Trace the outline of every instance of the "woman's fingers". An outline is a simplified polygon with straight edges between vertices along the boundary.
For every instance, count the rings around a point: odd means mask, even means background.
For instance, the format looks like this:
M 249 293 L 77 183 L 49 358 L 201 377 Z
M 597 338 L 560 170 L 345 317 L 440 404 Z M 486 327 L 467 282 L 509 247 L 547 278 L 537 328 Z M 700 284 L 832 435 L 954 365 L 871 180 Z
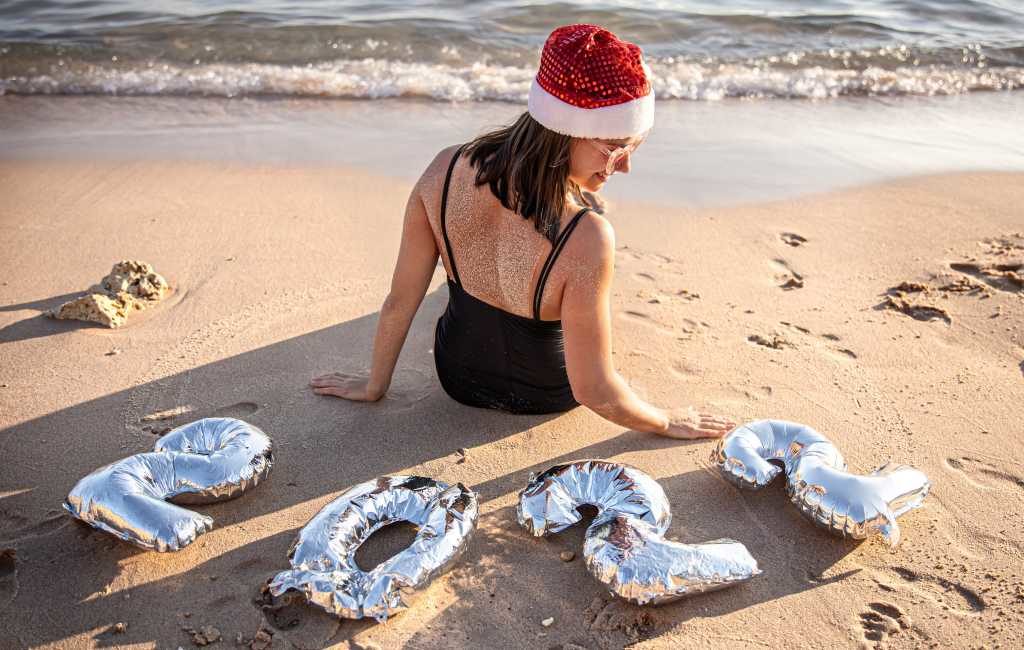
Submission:
M 730 429 L 734 427 L 733 423 L 727 421 L 719 420 L 701 420 L 701 426 L 706 428 L 719 429 Z
M 310 386 L 327 386 L 359 381 L 361 379 L 357 376 L 340 373 L 330 373 L 313 378 L 310 382 Z
M 314 393 L 320 395 L 328 395 L 341 397 L 345 396 L 342 391 L 335 387 L 321 387 L 312 389 Z
M 726 425 L 731 423 L 724 418 L 718 418 L 714 416 L 700 416 L 700 423 L 703 424 L 704 423 L 716 425 Z
M 355 388 L 349 386 L 339 385 L 337 386 L 326 386 L 312 389 L 315 394 L 333 396 L 351 400 L 360 400 L 365 399 L 365 393 Z
M 336 372 L 313 378 L 309 384 L 315 394 L 333 396 L 351 400 L 366 400 L 366 378 Z
M 727 418 L 721 417 L 706 413 L 700 413 L 701 425 L 714 426 L 723 426 L 731 428 L 735 426 L 735 423 Z

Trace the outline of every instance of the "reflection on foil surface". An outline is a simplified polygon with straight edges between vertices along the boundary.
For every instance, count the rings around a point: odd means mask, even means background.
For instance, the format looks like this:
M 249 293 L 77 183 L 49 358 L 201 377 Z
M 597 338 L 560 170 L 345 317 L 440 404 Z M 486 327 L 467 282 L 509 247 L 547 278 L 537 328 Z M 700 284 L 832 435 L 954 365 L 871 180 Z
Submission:
M 726 538 L 693 546 L 663 539 L 671 521 L 668 501 L 660 485 L 640 470 L 623 464 L 600 460 L 581 460 L 555 466 L 532 478 L 520 495 L 517 516 L 519 523 L 536 536 L 559 532 L 581 520 L 578 508 L 587 505 L 597 508 L 597 514 L 586 532 L 583 554 L 588 571 L 615 595 L 640 605 L 666 603 L 689 595 L 722 588 L 748 580 L 760 573 L 756 561 L 741 543 Z
M 280 572 L 269 581 L 268 588 L 272 596 L 280 596 L 289 590 L 299 591 L 311 603 L 339 617 L 355 619 L 371 617 L 380 622 L 409 607 L 409 596 L 449 568 L 465 548 L 474 530 L 478 517 L 478 496 L 460 483 L 453 486 L 425 477 L 411 476 L 385 476 L 353 486 L 317 513 L 299 533 L 289 552 L 292 569 Z M 409 547 L 367 572 L 356 566 L 355 555 L 356 549 L 378 529 L 399 521 L 406 521 L 418 527 L 417 537 Z
M 153 452 L 139 453 L 96 470 L 79 481 L 70 492 L 62 506 L 75 518 L 147 550 L 177 551 L 192 543 L 196 537 L 212 529 L 213 519 L 173 504 L 203 504 L 231 499 L 256 486 L 267 477 L 273 464 L 273 450 L 270 438 L 255 426 L 233 418 L 205 418 L 176 428 L 157 441 Z
M 864 539 L 878 532 L 891 547 L 899 545 L 901 533 L 897 520 L 899 516 L 921 505 L 930 488 L 930 482 L 922 472 L 909 466 L 886 464 L 867 475 L 856 475 L 847 471 L 845 461 L 836 446 L 820 433 L 805 425 L 781 420 L 760 420 L 739 426 L 721 440 L 712 454 L 712 460 L 727 480 L 744 489 L 760 490 L 781 473 L 785 473 L 789 498 L 809 520 L 839 536 Z

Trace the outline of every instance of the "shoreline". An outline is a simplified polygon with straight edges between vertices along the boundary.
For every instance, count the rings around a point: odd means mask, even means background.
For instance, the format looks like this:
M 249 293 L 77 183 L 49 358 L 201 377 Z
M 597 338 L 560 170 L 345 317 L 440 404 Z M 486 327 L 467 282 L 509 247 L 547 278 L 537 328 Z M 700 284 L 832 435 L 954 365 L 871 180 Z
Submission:
M 1024 134 L 1012 127 L 1016 116 L 1024 115 L 1024 93 L 1008 92 L 949 97 L 841 98 L 825 101 L 783 100 L 700 102 L 660 101 L 655 130 L 634 159 L 633 172 L 611 178 L 602 195 L 613 201 L 646 201 L 691 208 L 715 207 L 791 198 L 882 181 L 946 172 L 1024 171 Z M 510 121 L 526 107 L 502 102 L 446 103 L 415 99 L 351 100 L 0 95 L 0 120 L 8 124 L 0 133 L 0 160 L 183 160 L 327 166 L 341 164 L 411 183 L 439 149 Z

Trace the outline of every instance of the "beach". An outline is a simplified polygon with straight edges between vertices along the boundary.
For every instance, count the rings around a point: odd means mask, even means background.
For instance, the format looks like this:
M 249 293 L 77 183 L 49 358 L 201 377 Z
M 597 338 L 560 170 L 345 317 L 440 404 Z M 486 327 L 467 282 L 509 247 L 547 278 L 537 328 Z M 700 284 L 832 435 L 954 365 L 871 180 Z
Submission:
M 634 172 L 609 181 L 607 215 L 615 229 L 614 346 L 617 369 L 642 396 L 661 407 L 697 406 L 742 421 L 773 417 L 807 423 L 833 440 L 857 474 L 891 461 L 916 466 L 933 482 L 924 506 L 901 517 L 903 544 L 893 552 L 876 538 L 862 542 L 833 538 L 798 515 L 780 481 L 761 492 L 739 492 L 711 464 L 712 441 L 680 441 L 624 430 L 581 408 L 559 416 L 517 416 L 460 406 L 438 386 L 432 355 L 434 326 L 448 298 L 440 265 L 406 341 L 391 390 L 379 403 L 359 404 L 314 395 L 306 384 L 318 373 L 367 369 L 374 328 L 396 258 L 404 207 L 415 179 L 437 151 L 523 109 L 510 103 L 430 110 L 419 103 L 322 105 L 306 113 L 294 104 L 133 98 L 0 98 L 7 117 L 0 167 L 0 457 L 0 541 L 0 602 L 2 647 L 192 647 L 197 629 L 215 627 L 221 648 L 267 638 L 273 647 L 416 648 L 1018 647 L 1024 644 L 1024 535 L 1018 523 L 1024 512 L 1024 289 L 1005 272 L 1024 259 L 1024 167 L 1018 134 L 973 128 L 976 139 L 857 144 L 848 117 L 884 123 L 882 103 L 788 106 L 735 102 L 724 107 L 755 135 L 701 129 L 693 107 L 665 111 L 676 129 L 637 152 Z M 260 585 L 288 565 L 287 551 L 299 528 L 344 489 L 384 474 L 416 474 L 464 484 L 480 494 L 480 521 L 464 556 L 387 624 L 338 620 L 302 603 L 268 602 Z M 581 558 L 583 527 L 534 540 L 516 524 L 515 501 L 532 472 L 582 457 L 633 464 L 659 481 L 673 506 L 669 538 L 692 543 L 727 537 L 744 543 L 765 572 L 746 584 L 654 608 L 617 602 L 587 573 Z M 168 428 L 207 416 L 238 416 L 273 437 L 277 457 L 269 482 L 233 501 L 197 508 L 215 519 L 215 528 L 178 553 L 147 553 L 71 520 L 60 505 L 75 481 L 100 466 L 151 448 Z M 145 259 L 167 278 L 174 292 L 118 329 L 46 318 L 43 312 L 83 293 L 121 259 Z M 935 113 L 998 129 L 1020 114 L 1017 95 L 993 94 L 964 110 L 939 98 L 921 98 Z M 768 120 L 794 125 L 810 107 L 837 112 L 807 137 L 773 140 Z M 410 531 L 400 528 L 375 537 L 360 556 L 370 567 L 409 543 Z M 703 134 L 702 164 L 685 155 L 687 133 Z M 834 155 L 806 156 L 833 141 L 821 133 L 848 134 Z M 239 130 L 232 110 L 270 116 Z M 426 127 L 393 121 L 401 114 L 424 118 Z M 937 119 L 919 129 L 948 133 Z

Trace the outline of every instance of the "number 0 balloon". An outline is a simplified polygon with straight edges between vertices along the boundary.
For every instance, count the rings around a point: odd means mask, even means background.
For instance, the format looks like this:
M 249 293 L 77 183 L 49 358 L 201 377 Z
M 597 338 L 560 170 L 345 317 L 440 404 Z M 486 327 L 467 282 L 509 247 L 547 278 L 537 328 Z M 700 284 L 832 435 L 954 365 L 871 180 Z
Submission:
M 268 582 L 271 595 L 280 596 L 291 589 L 302 593 L 309 602 L 339 617 L 355 619 L 371 616 L 380 622 L 407 608 L 407 596 L 450 567 L 465 548 L 475 527 L 478 516 L 477 495 L 460 484 L 453 486 L 425 477 L 411 476 L 386 476 L 353 486 L 315 515 L 300 532 L 288 553 L 292 569 L 281 572 Z M 358 568 L 354 553 L 376 530 L 397 521 L 408 521 L 419 528 L 412 545 L 368 572 Z

